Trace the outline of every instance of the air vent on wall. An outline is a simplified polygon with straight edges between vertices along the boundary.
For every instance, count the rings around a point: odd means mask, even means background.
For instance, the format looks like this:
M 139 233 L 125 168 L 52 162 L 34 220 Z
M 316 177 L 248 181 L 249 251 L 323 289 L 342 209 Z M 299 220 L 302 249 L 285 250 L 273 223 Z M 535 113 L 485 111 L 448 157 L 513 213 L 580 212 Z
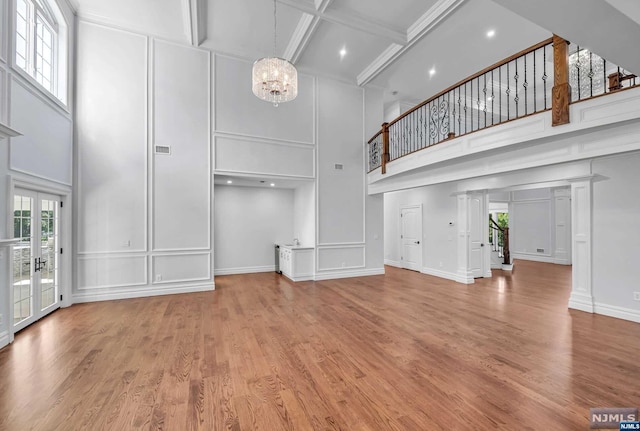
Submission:
M 544 253 L 545 251 L 545 250 L 541 248 L 537 248 L 537 252 L 540 253 Z
M 344 167 L 343 164 L 339 164 L 338 163 L 334 164 L 334 169 L 337 170 L 343 170 Z
M 166 146 L 156 145 L 155 148 L 155 154 L 162 155 L 170 155 L 171 153 L 171 148 L 170 146 Z

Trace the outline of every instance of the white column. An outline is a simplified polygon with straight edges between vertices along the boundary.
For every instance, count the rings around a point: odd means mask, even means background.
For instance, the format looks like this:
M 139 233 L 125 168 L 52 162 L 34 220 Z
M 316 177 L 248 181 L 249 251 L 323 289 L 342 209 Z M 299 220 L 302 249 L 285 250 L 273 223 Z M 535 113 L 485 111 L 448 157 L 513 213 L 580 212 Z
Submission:
M 571 193 L 570 188 L 554 189 L 555 227 L 555 239 L 554 258 L 556 264 L 570 265 L 572 261 L 571 256 Z
M 461 194 L 457 196 L 457 217 L 458 239 L 457 243 L 458 255 L 457 281 L 461 283 L 470 284 L 474 283 L 473 275 L 469 263 L 469 237 L 470 233 L 469 218 L 469 194 Z
M 569 308 L 594 313 L 594 303 L 592 291 L 592 226 L 592 183 L 590 178 L 575 181 L 571 183 L 572 258 L 572 290 L 569 301 Z

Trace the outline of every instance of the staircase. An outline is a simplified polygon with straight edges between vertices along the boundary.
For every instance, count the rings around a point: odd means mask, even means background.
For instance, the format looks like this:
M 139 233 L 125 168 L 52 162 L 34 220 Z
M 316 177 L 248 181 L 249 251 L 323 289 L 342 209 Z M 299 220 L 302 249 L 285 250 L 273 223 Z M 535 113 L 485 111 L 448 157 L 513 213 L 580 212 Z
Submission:
M 509 230 L 508 226 L 502 227 L 497 224 L 490 215 L 489 218 L 489 242 L 491 249 L 491 269 L 500 269 L 510 271 L 513 269 L 513 263 L 511 259 L 509 247 Z

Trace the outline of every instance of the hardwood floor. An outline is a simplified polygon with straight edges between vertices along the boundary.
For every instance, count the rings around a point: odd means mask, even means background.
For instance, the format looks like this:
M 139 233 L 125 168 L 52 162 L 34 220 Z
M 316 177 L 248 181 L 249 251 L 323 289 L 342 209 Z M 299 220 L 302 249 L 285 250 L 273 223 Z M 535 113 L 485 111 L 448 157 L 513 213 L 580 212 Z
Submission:
M 303 430 L 587 430 L 590 407 L 640 407 L 640 324 L 567 310 L 571 267 L 518 261 L 513 274 L 496 271 L 493 279 L 483 279 L 469 286 L 387 266 L 387 275 L 318 282 L 293 283 L 273 273 L 216 277 L 216 292 L 178 295 L 77 305 L 58 311 L 20 333 L 12 345 L 0 351 L 0 430 L 41 430 Z

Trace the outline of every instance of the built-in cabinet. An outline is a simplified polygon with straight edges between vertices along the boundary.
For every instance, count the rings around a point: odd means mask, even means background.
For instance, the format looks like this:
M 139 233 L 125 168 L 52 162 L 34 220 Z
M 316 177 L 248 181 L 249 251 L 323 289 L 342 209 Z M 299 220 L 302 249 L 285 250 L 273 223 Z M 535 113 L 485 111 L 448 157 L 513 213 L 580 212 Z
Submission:
M 283 275 L 294 281 L 298 281 L 313 280 L 314 274 L 314 247 L 306 247 L 282 245 L 280 247 L 279 265 Z

